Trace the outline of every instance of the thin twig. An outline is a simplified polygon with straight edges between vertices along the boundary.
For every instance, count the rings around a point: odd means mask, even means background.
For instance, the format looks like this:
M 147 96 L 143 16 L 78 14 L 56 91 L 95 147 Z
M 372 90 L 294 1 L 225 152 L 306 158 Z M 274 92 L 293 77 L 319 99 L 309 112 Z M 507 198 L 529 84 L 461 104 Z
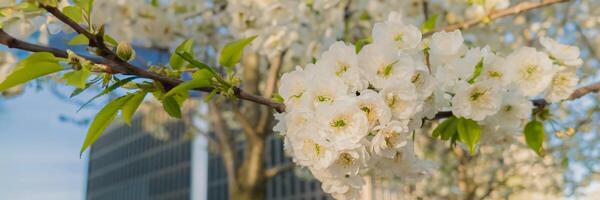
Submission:
M 543 0 L 538 2 L 533 1 L 527 2 L 523 2 L 507 8 L 498 10 L 490 13 L 485 17 L 481 18 L 471 19 L 461 23 L 451 25 L 431 31 L 423 34 L 423 37 L 427 37 L 431 35 L 436 32 L 445 31 L 447 32 L 457 30 L 463 30 L 479 24 L 485 22 L 496 20 L 496 19 L 518 14 L 520 13 L 529 11 L 554 4 L 567 2 L 572 0 Z
M 267 179 L 270 178 L 274 177 L 283 172 L 288 171 L 294 169 L 294 164 L 290 162 L 285 164 L 276 166 L 265 170 L 265 176 Z
M 105 59 L 96 62 L 108 65 L 113 73 L 118 73 L 128 75 L 133 75 L 158 81 L 167 86 L 173 87 L 183 82 L 182 80 L 166 77 L 146 70 L 142 67 L 138 67 L 131 64 L 116 57 L 111 50 L 107 48 L 106 55 L 102 55 Z M 547 0 L 539 2 L 524 2 L 505 9 L 498 10 L 488 15 L 487 20 L 492 20 L 547 6 L 558 3 L 566 2 L 571 0 Z M 0 43 L 10 47 L 35 52 L 43 51 L 52 53 L 60 57 L 66 57 L 66 52 L 58 49 L 35 45 L 18 40 L 11 37 L 2 31 L 0 34 Z M 268 98 L 246 92 L 239 87 L 233 88 L 235 96 L 240 99 L 250 101 L 267 106 L 274 109 L 278 112 L 285 112 L 285 105 L 282 103 L 275 102 Z M 103 49 L 104 44 L 100 38 L 89 32 L 55 8 L 44 7 L 51 13 L 78 32 L 90 38 L 90 45 L 96 46 Z M 450 31 L 458 29 L 466 29 L 483 22 L 485 19 L 474 19 L 462 23 L 448 26 L 440 29 L 425 33 L 424 37 L 430 36 L 433 32 L 442 31 Z M 570 100 L 576 99 L 586 94 L 600 91 L 600 82 L 584 87 L 580 88 L 573 93 L 569 99 Z M 441 112 L 436 115 L 436 119 L 451 116 L 450 112 Z M 534 100 L 535 105 L 544 105 L 548 103 L 543 100 Z M 211 92 L 213 88 L 197 88 L 196 91 Z

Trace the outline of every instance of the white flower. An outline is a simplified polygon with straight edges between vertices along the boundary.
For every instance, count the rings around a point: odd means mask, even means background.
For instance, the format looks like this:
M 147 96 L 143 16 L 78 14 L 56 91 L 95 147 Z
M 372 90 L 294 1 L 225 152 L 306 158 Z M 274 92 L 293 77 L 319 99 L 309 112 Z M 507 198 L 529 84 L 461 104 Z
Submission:
M 429 163 L 419 160 L 416 156 L 413 149 L 414 148 L 413 143 L 409 142 L 402 149 L 397 152 L 393 158 L 389 158 L 381 157 L 375 162 L 374 166 L 377 170 L 372 172 L 377 175 L 387 177 L 393 176 L 400 177 L 403 179 L 403 182 L 412 182 L 417 180 L 427 175 L 432 167 Z
M 465 16 L 470 19 L 477 19 L 485 17 L 486 13 L 484 6 L 480 5 L 470 5 L 465 11 Z
M 491 11 L 507 8 L 510 4 L 510 1 L 508 0 L 485 0 L 484 3 L 485 1 L 484 5 L 486 9 L 488 12 Z
M 387 44 L 374 44 L 376 43 L 367 45 L 360 51 L 358 56 L 359 60 L 359 65 L 364 71 L 370 83 L 377 89 L 383 88 L 387 81 L 397 79 L 404 79 L 408 80 L 412 75 L 414 70 L 414 62 L 409 56 L 400 56 L 394 47 Z
M 388 82 L 386 86 L 380 91 L 380 94 L 389 108 L 391 109 L 392 115 L 395 119 L 403 120 L 407 120 L 415 113 L 420 111 L 421 107 L 420 103 L 418 102 L 417 93 L 415 89 L 414 85 L 407 81 L 399 81 Z
M 321 128 L 320 134 L 334 145 L 337 150 L 344 150 L 353 149 L 360 146 L 360 142 L 368 133 L 369 126 L 367 117 L 359 108 L 356 101 L 352 99 L 345 99 L 336 102 L 331 105 L 322 105 L 316 108 L 316 120 Z
M 285 126 L 287 129 L 287 133 L 285 134 L 302 134 L 303 129 L 302 128 L 306 126 L 313 118 L 314 120 L 314 112 L 311 110 L 302 107 L 289 112 L 285 116 Z
M 417 66 L 415 71 L 413 75 L 410 80 L 411 82 L 415 87 L 418 93 L 419 98 L 421 99 L 425 99 L 429 97 L 432 93 L 434 89 L 437 85 L 437 83 L 435 79 L 429 72 L 426 65 L 424 63 L 418 62 L 414 62 Z
M 273 131 L 276 132 L 280 133 L 280 135 L 285 135 L 287 130 L 286 125 L 286 113 L 274 113 L 274 117 L 277 122 L 275 126 L 273 127 Z
M 326 73 L 335 76 L 339 77 L 343 80 L 345 84 L 349 86 L 350 91 L 359 91 L 368 88 L 368 82 L 364 77 L 362 69 L 358 67 L 357 55 L 355 51 L 355 47 L 351 45 L 348 45 L 341 41 L 339 41 L 331 45 L 328 50 L 323 53 L 317 62 L 315 68 L 321 71 L 318 73 Z
M 398 121 L 393 121 L 375 128 L 376 133 L 371 142 L 371 150 L 378 156 L 392 159 L 401 148 L 407 144 L 409 133 L 407 132 L 406 125 Z
M 546 37 L 541 37 L 539 40 L 541 44 L 546 50 L 550 55 L 553 58 L 563 65 L 574 67 L 580 66 L 584 62 L 579 58 L 580 54 L 580 50 L 579 47 L 561 44 L 554 40 L 550 38 Z
M 522 94 L 528 97 L 532 97 L 537 95 L 546 89 L 549 85 L 555 72 L 552 62 L 547 54 L 538 51 L 530 47 L 523 47 L 514 51 L 514 52 L 507 56 L 507 66 L 510 66 L 514 74 L 513 79 Z
M 421 41 L 422 35 L 418 28 L 412 25 L 403 24 L 398 22 L 387 21 L 383 23 L 376 23 L 373 28 L 372 33 L 374 43 L 390 44 L 394 44 L 395 47 L 401 50 L 415 49 L 419 45 Z
M 334 177 L 355 176 L 357 175 L 362 167 L 366 166 L 367 156 L 366 158 L 367 153 L 365 148 L 361 147 L 356 149 L 343 151 L 339 152 L 333 164 L 328 167 L 327 170 L 329 174 Z
M 366 115 L 369 123 L 369 127 L 374 127 L 378 124 L 384 124 L 390 121 L 391 117 L 391 111 L 387 106 L 383 98 L 376 92 L 372 90 L 365 90 L 360 92 L 360 96 L 357 97 L 357 103 L 361 111 L 363 111 Z
M 301 68 L 297 67 L 295 71 L 289 72 L 283 75 L 280 79 L 280 86 L 278 90 L 279 94 L 281 95 L 288 110 L 293 110 L 297 106 L 303 104 L 302 100 L 305 100 L 307 95 L 306 96 L 307 85 L 308 79 L 306 73 Z
M 439 111 L 443 111 L 450 110 L 450 108 L 451 96 L 439 88 L 434 88 L 432 95 L 425 99 L 422 112 L 422 116 L 426 117 L 432 120 Z
M 503 94 L 500 108 L 497 113 L 485 119 L 482 124 L 484 134 L 482 138 L 482 143 L 492 143 L 508 141 L 512 138 L 514 134 L 522 131 L 522 128 L 529 118 L 533 109 L 533 105 L 531 101 L 522 95 L 515 91 L 511 91 Z
M 483 63 L 483 67 L 480 75 L 478 80 L 485 80 L 494 81 L 502 86 L 506 86 L 510 84 L 512 79 L 512 74 L 513 70 L 510 70 L 510 67 L 506 65 L 506 60 L 503 58 L 494 54 L 489 54 L 484 58 Z
M 533 105 L 531 101 L 517 92 L 515 91 L 503 93 L 501 105 L 497 113 L 490 117 L 486 119 L 484 123 L 488 124 L 492 124 L 516 131 L 528 120 L 531 114 L 533 107 Z
M 313 174 L 318 180 L 322 181 L 322 190 L 330 194 L 336 199 L 342 199 L 347 200 L 359 199 L 360 195 L 361 195 L 360 190 L 363 186 L 365 184 L 363 178 L 360 176 L 346 176 L 339 178 L 335 178 L 325 177 L 318 175 L 321 173 L 315 173 L 313 170 Z
M 447 66 L 451 67 L 450 71 L 456 74 L 455 76 L 464 80 L 469 80 L 473 75 L 476 67 L 481 61 L 491 53 L 491 47 L 487 46 L 483 48 L 476 47 L 469 49 L 466 51 L 463 57 L 452 62 Z
M 318 134 L 319 129 L 315 125 L 311 124 L 305 127 L 304 134 L 299 134 L 287 136 L 290 140 L 294 161 L 297 165 L 313 167 L 320 169 L 324 169 L 330 166 L 334 161 L 338 153 L 335 150 L 332 144 Z
M 455 116 L 462 117 L 479 121 L 483 120 L 484 118 L 497 112 L 500 106 L 500 96 L 497 89 L 493 83 L 494 82 L 479 82 L 472 85 L 468 85 L 462 81 L 458 86 L 456 95 L 452 98 L 452 111 Z
M 432 35 L 431 40 L 429 45 L 431 49 L 432 54 L 443 55 L 447 55 L 456 54 L 463 46 L 464 38 L 463 40 L 462 33 L 458 30 L 450 32 L 441 31 L 443 32 L 437 32 Z
M 315 106 L 326 104 L 332 104 L 341 99 L 347 96 L 348 87 L 341 78 L 334 76 L 329 76 L 325 74 L 314 74 L 312 78 L 307 82 L 303 83 L 308 85 L 307 91 L 308 91 L 307 97 L 311 103 Z
M 574 69 L 566 69 L 555 74 L 549 87 L 546 91 L 545 95 L 545 99 L 551 102 L 557 102 L 566 99 L 575 91 L 577 84 L 579 80 Z
M 312 2 L 312 8 L 316 10 L 322 10 L 327 9 L 336 5 L 339 1 L 340 0 L 316 0 L 312 1 L 309 2 Z

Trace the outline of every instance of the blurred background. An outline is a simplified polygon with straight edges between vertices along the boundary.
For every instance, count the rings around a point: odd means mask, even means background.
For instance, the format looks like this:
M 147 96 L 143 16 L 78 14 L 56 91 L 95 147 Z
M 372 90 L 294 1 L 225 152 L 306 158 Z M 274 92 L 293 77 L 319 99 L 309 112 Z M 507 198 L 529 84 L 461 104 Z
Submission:
M 218 144 L 213 144 L 216 138 L 210 106 L 202 101 L 203 94 L 192 94 L 192 100 L 185 105 L 184 120 L 169 118 L 155 100 L 148 97 L 131 127 L 117 121 L 81 158 L 78 154 L 89 124 L 94 115 L 105 103 L 127 91 L 116 91 L 78 109 L 103 88 L 92 88 L 71 99 L 72 87 L 61 84 L 60 76 L 44 78 L 2 94 L 0 98 L 0 199 L 48 200 L 113 199 L 229 199 L 226 161 Z M 189 38 L 196 42 L 195 55 L 212 65 L 220 48 L 231 39 L 259 35 L 245 54 L 239 70 L 243 87 L 256 94 L 269 94 L 271 78 L 309 63 L 337 39 L 352 43 L 368 39 L 372 25 L 385 19 L 390 12 L 399 12 L 407 23 L 420 24 L 435 14 L 439 15 L 437 27 L 467 21 L 526 1 L 411 0 L 405 1 L 357 0 L 298 0 L 288 1 L 266 0 L 158 0 L 104 0 L 94 3 L 93 24 L 106 24 L 107 33 L 119 41 L 132 42 L 137 53 L 136 64 L 159 67 L 169 62 L 170 52 L 182 41 Z M 595 93 L 578 100 L 552 105 L 553 121 L 546 124 L 546 155 L 540 158 L 526 146 L 520 134 L 516 133 L 512 142 L 481 145 L 477 155 L 469 156 L 460 148 L 454 148 L 431 137 L 431 128 L 436 126 L 435 122 L 427 122 L 415 138 L 418 155 L 438 165 L 432 176 L 411 187 L 388 181 L 373 189 L 375 199 L 556 199 L 600 199 L 600 183 L 597 176 L 600 169 L 599 100 Z M 542 36 L 552 37 L 561 42 L 579 47 L 584 64 L 578 72 L 581 86 L 600 80 L 600 0 L 571 0 L 557 3 L 483 24 L 463 31 L 466 42 L 479 46 L 489 45 L 502 55 L 519 46 L 539 46 L 537 39 Z M 290 168 L 290 159 L 283 154 L 281 137 L 271 132 L 272 111 L 240 102 L 243 113 L 258 126 L 260 116 L 268 116 L 265 130 L 263 161 L 266 168 L 282 168 L 287 169 L 266 178 L 262 190 L 266 199 L 330 199 L 305 170 Z M 51 18 L 40 20 L 34 16 L 25 23 L 8 23 L 4 28 L 10 34 L 32 42 L 89 55 L 85 47 L 66 45 L 75 34 Z M 247 134 L 236 115 L 237 111 L 227 101 L 218 106 L 236 156 L 238 170 L 245 157 Z M 27 56 L 26 52 L 1 48 L 0 78 L 14 63 L 15 58 Z

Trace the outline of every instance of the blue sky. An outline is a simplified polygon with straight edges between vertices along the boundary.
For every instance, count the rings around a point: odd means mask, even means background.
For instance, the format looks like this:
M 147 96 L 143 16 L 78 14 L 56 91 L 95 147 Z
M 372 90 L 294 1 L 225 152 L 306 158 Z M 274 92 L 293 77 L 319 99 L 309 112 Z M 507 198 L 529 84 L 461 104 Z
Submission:
M 39 200 L 77 200 L 82 199 L 85 192 L 85 178 L 87 157 L 80 158 L 78 153 L 86 132 L 86 126 L 61 121 L 59 116 L 63 115 L 77 117 L 89 117 L 93 109 L 76 112 L 79 106 L 70 102 L 66 102 L 55 96 L 47 89 L 39 90 L 30 87 L 23 95 L 10 99 L 0 99 L 0 153 L 0 194 L 0 199 Z

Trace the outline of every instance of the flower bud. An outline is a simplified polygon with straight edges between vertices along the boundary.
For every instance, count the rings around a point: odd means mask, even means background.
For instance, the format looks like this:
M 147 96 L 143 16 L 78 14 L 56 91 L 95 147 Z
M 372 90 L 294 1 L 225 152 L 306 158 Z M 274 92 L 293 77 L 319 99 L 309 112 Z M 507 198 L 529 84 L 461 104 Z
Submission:
M 126 42 L 120 42 L 117 46 L 117 53 L 118 57 L 126 61 L 129 61 L 134 59 L 135 57 L 135 52 L 130 44 Z

